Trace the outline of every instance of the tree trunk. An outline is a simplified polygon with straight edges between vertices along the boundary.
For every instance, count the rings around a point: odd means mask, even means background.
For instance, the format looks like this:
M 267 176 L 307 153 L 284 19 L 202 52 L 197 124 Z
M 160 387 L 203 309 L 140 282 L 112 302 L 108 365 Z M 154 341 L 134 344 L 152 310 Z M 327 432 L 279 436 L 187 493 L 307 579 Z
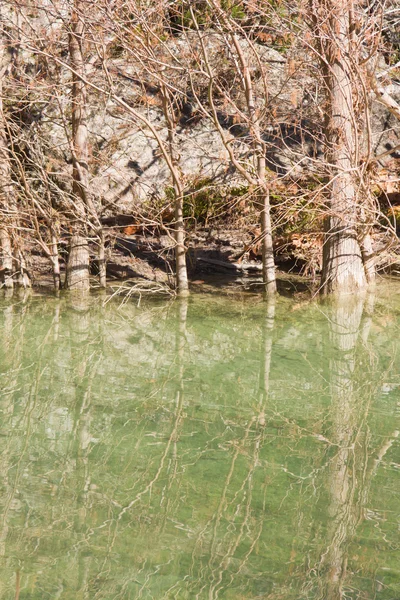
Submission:
M 176 279 L 177 291 L 180 296 L 187 296 L 189 292 L 186 258 L 185 239 L 185 233 L 183 217 L 183 199 L 182 194 L 176 192 L 175 203 L 175 237 Z
M 29 273 L 27 267 L 25 257 L 22 251 L 18 249 L 16 262 L 17 264 L 15 269 L 17 285 L 22 288 L 26 289 L 31 287 L 31 281 Z
M 8 60 L 5 49 L 6 45 L 2 33 L 2 26 L 0 22 L 0 205 L 1 213 L 0 236 L 1 258 L 0 267 L 2 271 L 2 287 L 9 289 L 13 289 L 14 285 L 13 274 L 13 258 L 11 238 L 7 224 L 9 220 L 10 207 L 9 204 L 12 192 L 11 185 L 11 175 L 3 112 L 3 81 L 6 71 Z
M 376 278 L 375 259 L 373 250 L 371 236 L 367 233 L 361 242 L 361 249 L 366 279 L 367 283 L 372 286 L 375 284 Z
M 7 229 L 3 227 L 0 230 L 1 258 L 2 277 L 2 281 L 1 286 L 7 289 L 13 289 L 14 285 L 13 274 L 13 261 L 11 240 Z
M 349 1 L 341 0 L 327 5 L 321 0 L 319 4 L 328 11 L 329 37 L 322 42 L 324 50 L 324 64 L 328 93 L 328 105 L 326 131 L 326 140 L 328 148 L 327 158 L 331 168 L 329 211 L 325 221 L 325 238 L 323 252 L 322 283 L 322 293 L 353 293 L 366 287 L 366 280 L 361 251 L 357 235 L 357 187 L 354 172 L 356 166 L 356 121 L 353 103 L 351 65 L 349 57 L 350 47 L 349 18 Z
M 89 251 L 87 237 L 75 234 L 71 237 L 66 277 L 66 287 L 72 290 L 76 290 L 85 291 L 89 290 L 90 285 L 89 280 Z
M 69 49 L 73 80 L 72 85 L 72 135 L 73 157 L 73 190 L 75 203 L 74 210 L 74 220 L 72 225 L 73 233 L 71 239 L 66 275 L 66 287 L 70 289 L 88 290 L 90 286 L 89 281 L 89 254 L 87 242 L 87 213 L 88 175 L 88 136 L 86 106 L 86 88 L 81 78 L 85 75 L 83 51 L 84 22 L 82 14 L 80 0 L 75 0 L 71 18 L 69 40 Z
M 267 296 L 272 295 L 276 293 L 276 279 L 273 246 L 272 230 L 270 210 L 270 201 L 269 190 L 265 190 L 263 194 L 263 202 L 260 214 L 260 218 L 262 241 L 262 256 L 263 278 L 264 290 Z
M 105 237 L 103 229 L 99 233 L 99 249 L 98 253 L 99 269 L 99 283 L 101 288 L 106 288 L 106 266 L 105 243 Z
M 59 258 L 57 237 L 53 230 L 51 233 L 51 254 L 53 274 L 54 288 L 57 292 L 61 287 L 60 267 Z
M 169 93 L 165 85 L 162 85 L 162 91 L 163 109 L 168 131 L 168 138 L 169 166 L 173 181 L 174 197 L 174 212 L 175 220 L 174 227 L 175 249 L 175 266 L 176 288 L 179 295 L 184 297 L 189 295 L 189 290 L 187 270 L 185 242 L 185 232 L 183 216 L 183 188 L 177 153 L 175 147 L 176 117 L 175 119 L 173 103 Z
M 276 293 L 276 278 L 273 246 L 270 201 L 270 194 L 266 178 L 266 148 L 262 136 L 258 112 L 257 112 L 252 78 L 248 62 L 239 43 L 237 36 L 232 34 L 232 41 L 237 53 L 241 66 L 243 87 L 245 94 L 254 147 L 256 152 L 257 170 L 257 175 L 261 192 L 261 199 L 259 203 L 260 217 L 260 225 L 262 240 L 262 256 L 263 278 L 264 289 L 266 296 L 270 296 Z

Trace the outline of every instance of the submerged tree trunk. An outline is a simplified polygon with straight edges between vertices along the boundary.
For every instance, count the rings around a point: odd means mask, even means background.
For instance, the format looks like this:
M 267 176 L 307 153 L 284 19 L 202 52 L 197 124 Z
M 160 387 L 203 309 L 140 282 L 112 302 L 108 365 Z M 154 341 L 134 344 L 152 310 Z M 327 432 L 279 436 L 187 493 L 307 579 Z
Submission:
M 86 108 L 87 100 L 86 87 L 82 79 L 85 73 L 83 50 L 84 23 L 80 0 L 75 0 L 71 17 L 69 40 L 69 49 L 73 80 L 72 87 L 72 135 L 73 157 L 73 190 L 75 205 L 73 209 L 74 215 L 66 275 L 66 287 L 70 289 L 88 290 L 90 286 L 89 277 L 89 255 L 87 237 L 87 217 L 88 171 L 88 133 Z
M 357 235 L 358 203 L 355 170 L 357 166 L 357 136 L 352 87 L 352 67 L 350 57 L 350 26 L 349 15 L 351 0 L 338 0 L 334 3 L 327 3 L 323 0 L 319 0 L 318 5 L 321 10 L 315 17 L 320 27 L 319 32 L 328 97 L 327 120 L 325 133 L 328 150 L 327 158 L 330 165 L 329 208 L 325 221 L 325 236 L 323 252 L 322 283 L 322 293 L 350 293 L 366 288 L 366 279 L 360 245 Z M 328 24 L 328 35 L 322 22 L 324 18 Z

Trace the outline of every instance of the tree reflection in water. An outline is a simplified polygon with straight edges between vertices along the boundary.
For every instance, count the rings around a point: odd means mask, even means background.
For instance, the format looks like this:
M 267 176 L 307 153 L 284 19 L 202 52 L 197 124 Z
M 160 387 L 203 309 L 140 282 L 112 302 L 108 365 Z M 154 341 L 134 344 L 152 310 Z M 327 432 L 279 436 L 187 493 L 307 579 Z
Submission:
M 326 461 L 326 474 L 327 500 L 325 508 L 327 525 L 324 529 L 324 540 L 321 544 L 321 556 L 313 571 L 318 580 L 318 592 L 315 597 L 325 600 L 335 600 L 352 597 L 356 590 L 353 576 L 357 570 L 354 566 L 350 550 L 357 535 L 357 528 L 364 519 L 369 501 L 369 492 L 377 466 L 398 436 L 398 430 L 394 432 L 375 453 L 375 457 L 371 453 L 371 433 L 368 422 L 371 406 L 378 392 L 377 385 L 381 384 L 380 378 L 374 381 L 373 373 L 376 368 L 376 356 L 369 340 L 374 303 L 373 295 L 333 300 L 329 315 L 330 344 L 329 385 L 331 399 L 330 422 L 328 437 L 331 448 Z
M 393 419 L 398 400 L 396 383 L 399 369 L 392 349 L 397 345 L 396 312 L 379 304 L 374 316 L 372 299 L 327 305 L 302 307 L 296 313 L 284 299 L 257 305 L 229 300 L 183 299 L 165 307 L 155 303 L 139 309 L 133 305 L 117 306 L 71 296 L 55 299 L 9 299 L 0 315 L 1 425 L 0 434 L 0 590 L 3 597 L 38 598 L 113 598 L 205 598 L 332 599 L 350 597 L 396 598 L 397 472 L 398 431 Z

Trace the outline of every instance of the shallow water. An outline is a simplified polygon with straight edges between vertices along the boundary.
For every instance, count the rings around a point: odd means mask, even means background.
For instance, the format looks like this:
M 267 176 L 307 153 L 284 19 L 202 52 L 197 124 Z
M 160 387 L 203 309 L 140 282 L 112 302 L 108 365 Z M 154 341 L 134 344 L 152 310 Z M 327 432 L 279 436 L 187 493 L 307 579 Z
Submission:
M 197 296 L 188 302 L 102 305 L 101 299 L 39 298 L 0 300 L 0 411 L 0 594 L 1 598 L 58 599 L 282 599 L 400 598 L 400 451 L 400 360 L 399 356 L 400 288 L 390 288 L 379 297 L 337 304 L 297 304 L 284 298 L 267 306 L 257 299 Z

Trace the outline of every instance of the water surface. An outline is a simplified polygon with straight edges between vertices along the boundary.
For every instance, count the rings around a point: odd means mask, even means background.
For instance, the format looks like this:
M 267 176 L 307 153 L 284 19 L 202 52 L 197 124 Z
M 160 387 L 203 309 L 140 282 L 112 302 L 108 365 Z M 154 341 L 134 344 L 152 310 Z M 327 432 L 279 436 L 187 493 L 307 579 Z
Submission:
M 379 297 L 336 304 L 297 304 L 284 298 L 267 306 L 257 299 L 197 296 L 187 302 L 107 303 L 92 297 L 88 304 L 77 298 L 33 298 L 0 300 L 0 419 L 0 597 L 14 599 L 249 599 L 400 599 L 400 498 L 399 469 L 400 363 L 399 359 L 400 289 L 392 288 Z

